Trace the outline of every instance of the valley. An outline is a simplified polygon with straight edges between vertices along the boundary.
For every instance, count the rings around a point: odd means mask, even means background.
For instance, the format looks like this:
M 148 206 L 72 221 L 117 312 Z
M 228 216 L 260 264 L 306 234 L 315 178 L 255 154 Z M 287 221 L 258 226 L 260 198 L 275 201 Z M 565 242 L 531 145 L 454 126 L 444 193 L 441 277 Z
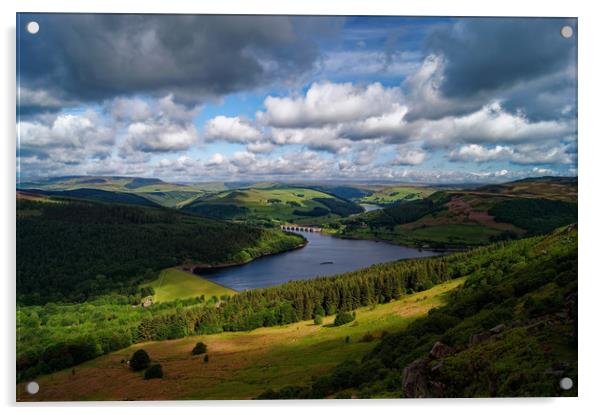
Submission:
M 463 189 L 373 185 L 342 186 L 265 183 L 174 185 L 148 179 L 83 178 L 77 177 L 17 190 L 17 316 L 18 338 L 17 363 L 18 389 L 33 378 L 43 386 L 42 400 L 167 399 L 216 399 L 237 398 L 409 397 L 416 393 L 437 396 L 557 394 L 544 374 L 550 365 L 575 376 L 571 299 L 576 288 L 576 179 L 545 178 Z M 464 385 L 457 378 L 476 353 L 502 353 L 508 366 L 526 371 L 524 357 L 513 353 L 522 340 L 553 351 L 533 355 L 532 385 L 518 390 L 508 385 L 479 390 L 477 377 Z M 440 340 L 455 351 L 443 357 L 451 368 L 430 377 L 455 389 L 436 390 L 405 384 L 405 369 Z M 143 348 L 164 368 L 164 379 L 146 380 L 128 369 L 125 363 L 136 349 Z M 468 338 L 502 324 L 509 329 L 476 349 Z M 281 226 L 293 223 L 322 229 L 321 233 L 281 231 Z M 208 345 L 208 363 L 189 353 L 198 340 Z M 533 331 L 529 328 L 540 318 L 551 320 L 555 331 Z M 190 193 L 152 200 L 150 193 L 177 191 Z M 350 323 L 334 326 L 340 315 L 354 313 Z M 562 317 L 551 315 L 551 307 L 565 307 Z M 463 315 L 459 306 L 472 307 L 473 315 Z M 379 351 L 401 356 L 394 363 Z M 410 340 L 410 348 L 394 349 Z M 553 344 L 545 338 L 557 335 Z M 19 400 L 33 399 L 21 393 Z M 369 212 L 362 204 L 374 206 Z

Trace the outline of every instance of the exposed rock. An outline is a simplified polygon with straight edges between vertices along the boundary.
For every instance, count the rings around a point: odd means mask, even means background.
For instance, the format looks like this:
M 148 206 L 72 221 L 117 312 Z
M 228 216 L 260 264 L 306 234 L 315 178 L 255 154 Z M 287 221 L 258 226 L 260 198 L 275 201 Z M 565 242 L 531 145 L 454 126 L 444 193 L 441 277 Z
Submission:
M 407 398 L 435 398 L 444 396 L 445 385 L 441 382 L 432 377 L 443 366 L 443 362 L 440 362 L 431 369 L 429 367 L 432 360 L 428 357 L 423 357 L 414 361 L 404 368 L 402 375 L 402 384 L 403 396 Z
M 429 354 L 430 357 L 434 359 L 440 359 L 454 353 L 455 351 L 453 348 L 441 342 L 437 341 L 433 346 Z
M 486 332 L 477 333 L 472 335 L 471 336 L 469 340 L 469 347 L 475 346 L 476 345 L 488 339 L 493 335 L 490 331 L 486 331 Z
M 404 396 L 410 398 L 421 398 L 428 397 L 428 383 L 427 373 L 429 370 L 429 357 L 423 357 L 418 359 L 417 359 L 404 368 L 402 375 L 402 388 Z
M 443 367 L 444 363 L 444 361 L 439 361 L 436 365 L 431 368 L 431 372 L 434 373 L 438 371 Z
M 503 331 L 506 327 L 506 325 L 504 324 L 500 324 L 490 329 L 489 331 L 494 334 L 498 334 Z

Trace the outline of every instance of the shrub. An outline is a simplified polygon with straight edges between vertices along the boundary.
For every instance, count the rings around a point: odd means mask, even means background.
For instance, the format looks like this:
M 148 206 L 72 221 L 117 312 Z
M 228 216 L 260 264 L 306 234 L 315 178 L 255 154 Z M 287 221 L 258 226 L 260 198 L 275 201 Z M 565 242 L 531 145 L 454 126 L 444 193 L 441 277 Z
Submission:
M 323 321 L 323 319 L 321 315 L 316 315 L 314 319 L 314 324 L 319 325 L 321 325 Z
M 360 341 L 363 342 L 372 342 L 375 338 L 373 334 L 369 332 L 365 334 L 364 334 L 361 339 Z
M 355 316 L 350 313 L 346 312 L 341 312 L 337 314 L 334 322 L 334 326 L 339 326 L 352 322 L 355 318 Z
M 146 379 L 159 378 L 163 378 L 163 374 L 162 367 L 160 364 L 155 364 L 146 369 L 146 370 L 144 374 L 144 378 Z
M 140 349 L 135 352 L 130 359 L 130 365 L 131 369 L 135 371 L 139 371 L 145 369 L 149 366 L 150 362 L 150 358 L 147 352 L 142 349 Z
M 198 355 L 203 354 L 207 352 L 207 345 L 202 342 L 198 342 L 193 349 L 192 352 L 193 355 Z

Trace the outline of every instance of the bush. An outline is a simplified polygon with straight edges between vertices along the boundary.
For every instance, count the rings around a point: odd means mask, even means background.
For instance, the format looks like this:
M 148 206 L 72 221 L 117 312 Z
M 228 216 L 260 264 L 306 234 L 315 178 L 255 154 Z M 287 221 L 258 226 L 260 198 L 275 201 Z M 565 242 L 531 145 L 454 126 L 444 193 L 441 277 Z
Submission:
M 323 319 L 321 315 L 316 315 L 314 319 L 314 324 L 319 325 L 321 325 L 323 323 Z
M 146 379 L 159 378 L 163 378 L 163 374 L 162 367 L 160 364 L 155 364 L 146 369 L 146 370 L 144 374 L 144 378 Z
M 193 349 L 192 352 L 193 355 L 198 355 L 203 354 L 207 352 L 207 345 L 202 342 L 198 342 Z
M 145 369 L 149 366 L 150 362 L 150 358 L 147 352 L 142 349 L 140 349 L 135 352 L 130 359 L 130 368 L 135 371 L 139 371 Z
M 352 322 L 355 318 L 355 316 L 350 313 L 346 312 L 341 312 L 337 314 L 334 322 L 334 326 L 339 326 Z

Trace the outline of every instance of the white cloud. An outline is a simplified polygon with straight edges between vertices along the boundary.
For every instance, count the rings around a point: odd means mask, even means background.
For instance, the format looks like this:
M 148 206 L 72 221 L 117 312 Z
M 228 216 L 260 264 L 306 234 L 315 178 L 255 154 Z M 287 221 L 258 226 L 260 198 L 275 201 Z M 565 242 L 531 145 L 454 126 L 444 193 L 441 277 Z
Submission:
M 163 152 L 187 150 L 197 142 L 198 136 L 196 128 L 192 125 L 182 126 L 173 124 L 157 123 L 146 123 L 138 122 L 128 126 L 126 134 L 126 143 L 134 150 L 144 152 Z
M 569 152 L 569 146 L 565 144 L 556 145 L 556 142 L 544 142 L 536 144 L 522 144 L 514 146 L 507 146 L 497 145 L 493 147 L 488 147 L 477 144 L 462 145 L 459 149 L 453 150 L 448 154 L 451 161 L 471 161 L 479 163 L 494 161 L 509 161 L 515 164 L 570 164 L 575 162 L 575 155 Z
M 550 169 L 546 168 L 541 168 L 535 167 L 531 170 L 535 173 L 538 174 L 550 174 L 554 172 Z
M 318 128 L 273 128 L 271 131 L 271 139 L 274 144 L 281 145 L 293 144 L 304 145 L 313 150 L 321 150 L 335 153 L 339 153 L 349 151 L 353 143 L 351 140 L 345 139 L 340 137 L 340 131 L 339 127 L 333 126 L 326 126 Z
M 427 158 L 427 153 L 419 148 L 411 148 L 399 147 L 399 153 L 392 163 L 399 165 L 418 165 L 424 162 Z
M 450 116 L 435 120 L 418 120 L 408 125 L 407 134 L 414 139 L 425 140 L 430 146 L 443 147 L 459 142 L 480 143 L 495 143 L 522 142 L 554 138 L 559 139 L 572 133 L 572 126 L 566 121 L 541 121 L 531 122 L 521 113 L 511 114 L 503 109 L 499 102 L 493 102 L 474 112 L 467 115 L 456 117 Z
M 463 145 L 457 150 L 453 150 L 450 154 L 450 159 L 457 161 L 461 160 L 464 161 L 472 161 L 480 163 L 495 160 L 499 160 L 504 158 L 508 158 L 512 155 L 513 151 L 510 147 L 498 145 L 492 148 L 487 148 L 481 145 L 475 144 Z
M 168 95 L 149 104 L 143 101 L 137 100 L 124 101 L 119 99 L 114 101 L 117 108 L 131 104 L 133 109 L 125 114 L 120 121 L 125 121 L 125 138 L 121 151 L 125 156 L 137 151 L 146 153 L 182 151 L 189 149 L 197 143 L 199 135 L 193 121 L 201 110 L 198 106 L 190 109 L 174 102 L 172 96 Z
M 118 97 L 111 102 L 108 110 L 113 118 L 118 121 L 133 122 L 139 122 L 144 121 L 152 117 L 152 111 L 149 104 L 144 100 L 137 98 L 132 98 Z
M 270 142 L 266 141 L 255 141 L 257 142 L 252 142 L 247 145 L 246 149 L 251 152 L 256 153 L 270 153 L 274 148 L 274 144 Z
M 52 118 L 43 117 L 39 119 L 18 122 L 18 129 L 19 149 L 22 153 L 33 154 L 40 158 L 50 157 L 56 160 L 63 160 L 67 162 L 78 163 L 87 157 L 96 158 L 105 158 L 110 154 L 115 143 L 115 130 L 104 122 L 100 116 L 94 111 L 87 111 L 79 114 L 59 114 Z
M 364 87 L 356 86 L 351 83 L 339 83 L 324 82 L 312 84 L 304 96 L 279 97 L 269 96 L 263 101 L 267 111 L 258 113 L 257 117 L 261 122 L 276 127 L 291 128 L 318 127 L 328 124 L 343 123 L 380 115 L 390 110 L 392 105 L 401 99 L 401 88 L 387 88 L 378 83 L 374 83 Z
M 258 128 L 257 128 L 248 121 L 239 117 L 228 117 L 220 115 L 207 121 L 205 125 L 204 134 L 205 139 L 209 141 L 214 141 L 221 140 L 236 143 L 240 143 L 257 142 L 262 140 L 262 135 Z

